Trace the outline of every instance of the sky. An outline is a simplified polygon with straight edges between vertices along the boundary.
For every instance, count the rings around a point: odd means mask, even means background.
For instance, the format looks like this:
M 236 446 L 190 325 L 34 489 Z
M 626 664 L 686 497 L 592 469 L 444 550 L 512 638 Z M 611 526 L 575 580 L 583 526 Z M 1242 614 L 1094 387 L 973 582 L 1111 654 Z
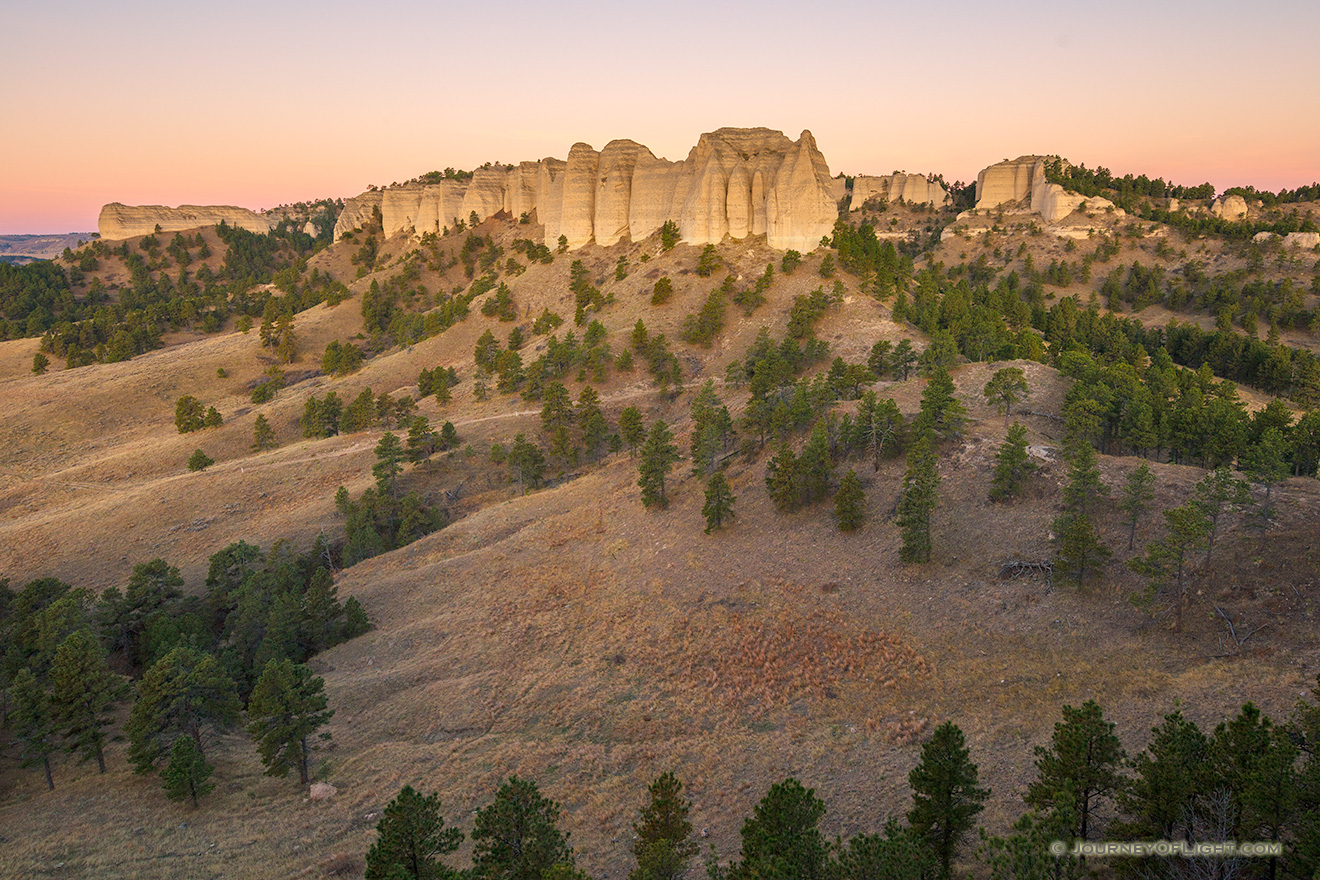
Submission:
M 792 137 L 811 130 L 833 173 L 927 172 L 966 182 L 991 163 L 1026 154 L 1059 154 L 1072 161 L 1189 184 L 1290 188 L 1320 180 L 1319 4 L 1313 0 L 1120 0 L 1116 2 L 947 0 L 927 3 L 673 0 L 651 3 L 393 0 L 365 2 L 274 0 L 198 4 L 144 0 L 18 0 L 0 11 L 0 80 L 5 98 L 0 137 L 0 234 L 92 232 L 102 204 L 229 204 L 259 209 L 307 199 L 342 197 L 442 168 L 560 157 L 578 140 L 600 149 L 612 138 L 632 138 L 671 160 L 683 159 L 702 133 L 724 126 L 767 126 Z

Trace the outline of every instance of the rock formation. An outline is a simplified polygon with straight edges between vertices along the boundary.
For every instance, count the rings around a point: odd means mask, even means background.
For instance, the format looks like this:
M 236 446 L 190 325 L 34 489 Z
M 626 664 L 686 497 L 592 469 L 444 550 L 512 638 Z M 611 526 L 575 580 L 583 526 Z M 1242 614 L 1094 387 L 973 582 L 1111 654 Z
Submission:
M 859 175 L 854 180 L 850 210 L 858 210 L 871 198 L 883 198 L 892 202 L 902 201 L 912 204 L 930 204 L 941 207 L 949 203 L 951 197 L 940 183 L 928 179 L 923 175 L 898 173 L 886 176 L 871 176 Z
M 1027 210 L 1040 215 L 1047 224 L 1055 224 L 1067 217 L 1084 204 L 1091 210 L 1115 209 L 1111 201 L 1098 197 L 1086 197 L 1070 191 L 1059 185 L 1048 182 L 1045 173 L 1046 157 L 1024 156 L 988 167 L 978 175 L 976 209 L 981 210 L 1024 204 Z
M 223 220 L 227 224 L 263 234 L 269 232 L 273 224 L 267 217 L 245 208 L 230 206 L 202 206 L 184 205 L 174 208 L 163 206 L 129 206 L 118 203 L 103 205 L 98 220 L 98 231 L 103 241 L 121 240 L 153 233 L 157 226 L 166 233 L 216 225 Z
M 1235 221 L 1245 219 L 1248 213 L 1248 207 L 1245 199 L 1241 195 L 1233 194 L 1214 199 L 1210 207 L 1210 212 L 1215 217 L 1230 221 Z
M 366 193 L 347 201 L 335 229 L 336 238 L 370 220 L 372 207 L 380 206 L 385 234 L 438 232 L 475 213 L 480 221 L 502 211 L 513 217 L 535 213 L 548 245 L 564 237 L 572 249 L 594 241 L 602 245 L 645 238 L 670 220 L 677 224 L 683 241 L 697 245 L 764 234 L 770 247 L 810 251 L 832 230 L 844 181 L 830 178 L 828 166 L 808 130 L 795 142 L 780 132 L 762 128 L 744 129 L 727 128 L 704 134 L 685 160 L 673 162 L 655 156 L 648 148 L 630 140 L 613 140 L 598 152 L 585 143 L 574 144 L 566 161 L 551 158 L 512 166 L 479 169 L 470 181 L 446 181 L 433 185 L 409 184 Z

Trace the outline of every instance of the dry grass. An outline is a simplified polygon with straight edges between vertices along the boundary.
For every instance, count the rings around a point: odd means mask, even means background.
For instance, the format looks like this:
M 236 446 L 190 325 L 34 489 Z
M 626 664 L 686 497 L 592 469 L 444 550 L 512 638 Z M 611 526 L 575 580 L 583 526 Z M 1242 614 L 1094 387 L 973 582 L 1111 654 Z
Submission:
M 197 812 L 167 802 L 154 780 L 131 776 L 116 744 L 107 778 L 61 761 L 54 794 L 7 762 L 0 774 L 0 869 L 26 876 L 180 877 L 357 876 L 381 809 L 404 783 L 441 792 L 446 819 L 464 829 L 509 773 L 530 776 L 563 805 L 582 866 L 594 874 L 626 870 L 630 825 L 651 777 L 675 769 L 694 798 L 694 822 L 725 855 L 736 850 L 739 823 L 771 783 L 791 773 L 817 789 L 829 806 L 827 834 L 872 830 L 908 806 L 906 780 L 925 732 L 947 718 L 963 727 L 995 797 L 986 823 L 1002 830 L 1021 807 L 1016 795 L 1031 774 L 1031 746 L 1046 740 L 1062 704 L 1098 698 L 1132 749 L 1176 699 L 1201 723 L 1217 721 L 1249 697 L 1279 717 L 1314 678 L 1315 484 L 1292 480 L 1270 555 L 1244 552 L 1255 536 L 1230 532 L 1213 587 L 1195 598 L 1187 632 L 1175 636 L 1136 613 L 1126 598 L 1138 584 L 1118 553 L 1103 582 L 1083 590 L 996 577 L 1003 558 L 1045 558 L 1064 465 L 1048 460 L 1024 502 L 994 506 L 984 498 L 993 454 L 1005 427 L 979 393 L 997 364 L 965 365 L 953 376 L 973 419 L 966 439 L 943 454 L 932 564 L 901 566 L 891 511 L 901 487 L 902 461 L 861 465 L 870 516 L 856 534 L 839 534 L 823 506 L 786 516 L 775 513 L 764 491 L 764 460 L 731 464 L 738 519 L 719 534 L 703 535 L 701 481 L 674 478 L 668 512 L 645 512 L 638 501 L 635 463 L 624 453 L 554 488 L 522 497 L 492 475 L 483 454 L 489 443 L 536 429 L 538 406 L 517 400 L 474 401 L 470 386 L 472 346 L 484 328 L 509 329 L 476 314 L 441 336 L 376 358 L 354 377 L 308 379 L 260 408 L 247 402 L 247 384 L 265 368 L 255 332 L 193 339 L 128 362 L 30 377 L 31 343 L 0 343 L 0 571 L 17 581 L 52 573 L 86 586 L 122 585 L 133 565 L 164 554 L 199 591 L 207 557 L 233 540 L 310 539 L 341 527 L 330 502 L 335 486 L 365 487 L 379 431 L 318 441 L 296 439 L 295 422 L 308 393 L 409 392 L 420 368 L 454 364 L 465 377 L 448 407 L 422 403 L 433 424 L 451 418 L 477 452 L 452 456 L 409 478 L 424 493 L 464 485 L 451 528 L 339 574 L 338 591 L 363 599 L 376 629 L 315 659 L 336 710 L 326 772 L 340 793 L 315 804 L 291 781 L 264 778 L 249 743 L 235 734 L 215 744 L 218 788 Z M 696 250 L 681 246 L 666 256 L 648 243 L 627 246 L 634 274 L 613 283 L 614 249 L 575 252 L 617 297 L 602 316 L 617 350 L 638 317 L 669 336 L 716 282 L 686 274 Z M 735 309 L 714 348 L 693 352 L 688 372 L 717 378 L 763 324 L 780 327 L 793 296 L 821 283 L 813 256 L 749 319 Z M 886 307 L 856 293 L 818 326 L 835 351 L 859 360 L 877 337 L 902 338 Z M 511 284 L 520 310 L 534 316 L 547 306 L 571 317 L 567 259 L 530 270 Z M 637 402 L 685 434 L 687 401 L 658 400 L 643 371 L 602 385 L 608 414 Z M 296 327 L 308 353 L 357 332 L 356 302 L 301 314 Z M 173 400 L 186 392 L 219 406 L 226 426 L 197 436 L 173 433 Z M 1272 622 L 1245 651 L 1219 652 L 1215 602 L 1241 620 Z M 1065 384 L 1043 365 L 1015 363 L 1028 371 L 1034 413 L 1057 412 Z M 1156 464 L 1162 505 L 1182 503 L 1199 472 Z M 758 244 L 722 248 L 744 279 L 758 275 L 775 253 Z M 247 451 L 256 414 L 269 417 L 286 446 L 257 456 Z M 1019 412 L 1036 446 L 1057 444 L 1057 420 Z M 922 381 L 881 384 L 907 414 L 917 411 Z M 656 269 L 675 279 L 675 297 L 661 309 L 648 306 Z M 182 462 L 199 445 L 218 461 L 203 473 L 186 474 Z M 1105 480 L 1117 488 L 1133 460 L 1101 458 Z M 1121 527 L 1110 511 L 1101 526 L 1117 552 Z M 334 269 L 344 256 L 335 248 L 315 258 Z M 423 275 L 433 290 L 455 280 Z M 390 259 L 410 245 L 389 243 Z

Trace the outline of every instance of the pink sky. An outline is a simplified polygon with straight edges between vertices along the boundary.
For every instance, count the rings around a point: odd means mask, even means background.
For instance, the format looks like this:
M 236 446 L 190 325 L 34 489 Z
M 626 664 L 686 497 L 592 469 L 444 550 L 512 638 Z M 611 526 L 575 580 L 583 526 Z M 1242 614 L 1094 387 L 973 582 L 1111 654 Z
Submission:
M 102 204 L 233 204 L 260 209 L 295 200 L 349 195 L 434 169 L 565 156 L 573 142 L 633 138 L 672 160 L 684 157 L 701 133 L 723 126 L 768 126 L 795 137 L 810 128 L 834 173 L 940 172 L 949 180 L 970 180 L 984 166 L 1026 153 L 1058 153 L 1078 162 L 1194 184 L 1294 187 L 1320 179 L 1320 56 L 1310 44 L 1320 29 L 1320 3 L 1285 0 L 1256 5 L 1203 2 L 1020 3 L 998 7 L 962 0 L 919 11 L 914 4 L 838 3 L 819 13 L 789 2 L 711 4 L 677 0 L 640 9 L 625 4 L 493 2 L 458 7 L 435 3 L 235 2 L 209 7 L 131 0 L 120 4 L 65 2 L 6 13 L 0 33 L 0 72 L 8 100 L 0 153 L 0 233 L 91 231 Z

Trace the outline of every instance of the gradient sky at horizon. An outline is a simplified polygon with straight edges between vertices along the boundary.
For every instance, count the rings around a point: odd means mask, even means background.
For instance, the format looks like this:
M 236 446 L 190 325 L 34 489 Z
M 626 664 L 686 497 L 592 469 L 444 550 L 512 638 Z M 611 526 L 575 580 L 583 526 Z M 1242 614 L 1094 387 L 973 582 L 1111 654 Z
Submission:
M 971 180 L 982 167 L 1023 154 L 1044 153 L 1183 183 L 1289 188 L 1320 180 L 1320 4 L 1312 0 L 1156 0 L 1097 3 L 1033 0 L 997 5 L 965 0 L 937 4 L 840 2 L 813 9 L 783 0 L 713 3 L 678 0 L 643 6 L 574 0 L 554 5 L 511 0 L 464 4 L 385 0 L 370 6 L 331 0 L 239 0 L 207 5 L 134 0 L 111 4 L 72 0 L 29 3 L 0 14 L 0 78 L 8 100 L 0 136 L 0 234 L 92 231 L 102 204 L 231 204 L 260 209 L 298 200 L 350 195 L 435 169 L 566 156 L 572 143 L 630 138 L 673 160 L 684 158 L 701 133 L 723 126 L 768 126 L 794 137 L 810 128 L 833 173 L 939 172 L 948 180 Z

